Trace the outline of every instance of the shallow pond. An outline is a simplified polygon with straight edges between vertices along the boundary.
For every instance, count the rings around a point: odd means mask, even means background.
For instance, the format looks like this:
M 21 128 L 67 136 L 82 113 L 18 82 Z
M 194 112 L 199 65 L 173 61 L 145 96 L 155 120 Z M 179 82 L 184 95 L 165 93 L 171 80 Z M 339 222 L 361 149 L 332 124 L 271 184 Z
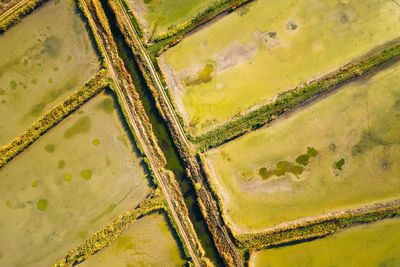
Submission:
M 277 248 L 256 252 L 252 262 L 252 266 L 296 266 L 300 267 L 305 266 L 372 266 L 400 266 L 400 235 L 398 234 L 400 230 L 400 218 L 388 219 L 370 224 L 353 227 L 342 231 L 336 234 L 317 240 L 285 247 Z
M 196 0 L 198 1 L 187 0 L 128 0 L 128 2 L 144 27 L 148 39 L 149 38 L 153 38 L 161 34 L 180 26 L 189 21 L 201 10 L 203 10 L 216 1 L 214 0 Z
M 0 266 L 49 266 L 65 256 L 67 252 L 77 246 L 92 234 L 105 226 L 122 213 L 135 207 L 149 193 L 151 189 L 142 160 L 137 154 L 136 150 L 127 135 L 115 109 L 113 100 L 109 95 L 102 94 L 91 100 L 36 142 L 24 152 L 11 161 L 0 170 L 0 213 L 3 217 L 0 221 L 0 251 L 2 255 Z
M 47 111 L 78 89 L 99 70 L 99 61 L 85 25 L 72 0 L 54 0 L 46 3 L 9 30 L 0 36 L 0 49 L 2 56 L 0 56 L 0 146 L 10 142 L 14 138 L 20 135 L 34 122 Z
M 400 77 L 400 62 L 366 80 L 351 83 L 300 109 L 277 120 L 268 126 L 254 131 L 207 152 L 206 156 L 215 173 L 216 180 L 225 201 L 224 210 L 236 225 L 244 229 L 260 229 L 301 218 L 310 217 L 396 199 L 400 196 L 400 182 L 399 178 L 400 168 L 400 87 L 398 81 Z
M 282 92 L 290 90 L 303 83 L 321 76 L 361 56 L 377 46 L 399 37 L 400 23 L 400 8 L 395 2 L 383 0 L 363 0 L 341 1 L 323 0 L 287 1 L 273 0 L 271 1 L 253 1 L 234 12 L 184 38 L 181 42 L 166 51 L 162 57 L 165 61 L 163 65 L 174 99 L 180 111 L 187 120 L 187 125 L 192 134 L 197 135 L 214 127 L 237 115 L 241 115 L 255 106 L 272 101 Z M 207 65 L 213 65 L 214 69 L 207 79 L 199 79 Z
M 106 267 L 111 266 L 115 267 L 144 266 L 181 266 L 186 263 L 176 241 L 167 222 L 166 216 L 159 214 L 152 214 L 144 217 L 135 222 L 116 240 L 108 247 L 96 254 L 92 256 L 78 266 L 98 267 L 102 266 Z

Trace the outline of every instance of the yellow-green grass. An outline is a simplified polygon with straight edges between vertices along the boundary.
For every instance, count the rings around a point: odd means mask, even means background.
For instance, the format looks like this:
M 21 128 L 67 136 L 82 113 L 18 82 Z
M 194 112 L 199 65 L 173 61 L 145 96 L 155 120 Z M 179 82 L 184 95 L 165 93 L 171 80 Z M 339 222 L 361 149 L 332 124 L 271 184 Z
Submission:
M 131 7 L 135 12 L 144 28 L 147 38 L 155 37 L 185 23 L 193 18 L 200 10 L 204 9 L 217 0 L 199 0 L 195 1 L 191 0 L 127 0 Z
M 220 189 L 225 203 L 225 212 L 235 225 L 242 229 L 253 230 L 272 226 L 288 221 L 344 210 L 378 202 L 383 202 L 400 196 L 400 144 L 400 86 L 398 82 L 400 75 L 400 65 L 397 64 L 369 79 L 349 84 L 322 99 L 313 103 L 274 123 L 207 152 L 206 157 L 215 174 L 216 183 Z
M 377 46 L 399 37 L 400 8 L 392 1 L 374 0 L 366 2 L 360 0 L 350 1 L 308 0 L 299 2 L 294 0 L 284 1 L 256 1 L 223 18 L 203 29 L 187 37 L 178 44 L 165 52 L 161 57 L 161 65 L 169 83 L 175 101 L 186 120 L 188 128 L 191 134 L 197 135 L 236 116 L 244 113 L 254 106 L 272 101 L 281 93 L 292 89 L 304 82 L 317 78 L 367 53 Z M 208 76 L 204 76 L 207 65 L 214 66 Z
M 11 161 L 0 170 L 0 213 L 2 217 L 0 224 L 0 251 L 2 255 L 0 266 L 48 266 L 65 256 L 66 252 L 76 247 L 95 232 L 108 224 L 119 215 L 133 208 L 148 195 L 151 189 L 142 161 L 124 130 L 123 125 L 114 107 L 115 104 L 110 96 L 101 94 L 88 102 L 28 148 L 17 158 Z
M 177 242 L 172 234 L 173 229 L 167 224 L 167 218 L 162 214 L 152 214 L 144 217 L 131 224 L 128 229 L 109 246 L 98 253 L 90 257 L 80 265 L 83 266 L 113 266 L 117 267 L 136 266 L 181 266 L 185 264 L 184 256 L 178 246 Z
M 400 230 L 400 218 L 388 219 L 370 224 L 352 227 L 330 236 L 312 241 L 295 245 L 264 250 L 255 253 L 251 266 L 268 266 L 272 267 L 281 266 L 296 266 L 300 267 L 305 266 L 372 266 L 400 266 L 400 235 L 398 234 Z
M 0 60 L 0 146 L 9 142 L 15 137 L 20 135 L 34 122 L 63 99 L 78 89 L 99 70 L 99 61 L 84 24 L 72 0 L 62 0 L 60 1 L 50 1 L 36 10 L 29 16 L 25 18 L 17 25 L 0 36 L 0 49 L 1 53 Z

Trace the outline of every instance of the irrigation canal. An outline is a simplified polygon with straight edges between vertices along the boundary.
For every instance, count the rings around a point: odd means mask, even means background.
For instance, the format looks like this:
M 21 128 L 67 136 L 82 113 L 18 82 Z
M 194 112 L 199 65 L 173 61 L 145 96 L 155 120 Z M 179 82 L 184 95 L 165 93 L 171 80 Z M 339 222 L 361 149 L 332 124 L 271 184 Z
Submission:
M 189 212 L 189 216 L 196 232 L 205 251 L 208 258 L 217 266 L 223 266 L 223 262 L 213 242 L 212 236 L 202 215 L 196 200 L 196 194 L 193 185 L 190 180 L 186 175 L 184 166 L 172 139 L 166 124 L 156 107 L 155 102 L 138 66 L 131 50 L 126 44 L 123 36 L 115 22 L 115 16 L 108 5 L 107 0 L 101 0 L 105 12 L 108 18 L 113 36 L 117 44 L 119 56 L 124 62 L 126 68 L 132 78 L 135 88 L 139 95 L 142 103 L 152 125 L 153 131 L 158 140 L 158 143 L 164 154 L 167 160 L 167 164 L 166 168 L 173 172 L 179 185 Z

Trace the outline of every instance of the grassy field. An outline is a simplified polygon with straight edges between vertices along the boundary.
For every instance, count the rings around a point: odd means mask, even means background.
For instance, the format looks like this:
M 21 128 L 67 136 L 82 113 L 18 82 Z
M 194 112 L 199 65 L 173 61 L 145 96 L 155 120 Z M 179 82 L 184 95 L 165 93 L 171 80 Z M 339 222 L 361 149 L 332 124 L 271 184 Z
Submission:
M 160 58 L 162 67 L 179 109 L 186 119 L 191 133 L 196 135 L 248 110 L 253 106 L 271 101 L 281 93 L 293 89 L 300 84 L 327 73 L 366 53 L 378 45 L 399 37 L 400 8 L 394 2 L 382 0 L 363 1 L 359 0 L 351 1 L 308 0 L 300 2 L 293 0 L 283 2 L 276 0 L 272 1 L 255 1 L 205 28 L 185 38 L 182 42 L 166 51 Z
M 400 196 L 400 181 L 398 177 L 400 170 L 400 134 L 400 87 L 398 83 L 400 76 L 400 65 L 397 64 L 369 79 L 349 84 L 325 98 L 311 104 L 284 118 L 278 120 L 269 127 L 260 129 L 207 152 L 206 156 L 216 175 L 216 181 L 223 193 L 226 212 L 236 226 L 246 229 L 258 229 L 301 218 L 323 214 L 396 198 Z
M 395 219 L 388 219 L 378 222 L 370 224 L 353 227 L 322 239 L 295 245 L 256 252 L 252 262 L 252 266 L 268 266 L 272 267 L 279 266 L 296 266 L 300 267 L 305 266 L 309 267 L 314 266 L 391 266 L 400 266 L 400 237 L 398 233 L 400 230 L 400 218 Z
M 16 158 L 0 169 L 0 213 L 2 217 L 0 224 L 0 244 L 0 266 L 48 266 L 65 256 L 66 252 L 76 247 L 88 237 L 127 210 L 134 208 L 151 190 L 141 158 L 137 156 L 134 145 L 130 141 L 117 114 L 112 97 L 102 94 L 87 103 L 49 132 Z
M 217 0 L 199 0 L 195 1 L 191 0 L 128 0 L 129 4 L 135 12 L 145 29 L 147 38 L 155 37 L 185 23 L 193 18 L 198 11 L 205 8 L 210 4 L 211 4 Z
M 146 216 L 135 222 L 115 241 L 108 247 L 84 261 L 80 266 L 114 266 L 118 267 L 135 266 L 161 266 L 181 266 L 186 263 L 176 241 L 171 233 L 171 229 L 167 223 L 167 219 L 164 215 L 158 214 L 153 214 Z
M 6 144 L 14 137 L 18 136 L 42 115 L 74 91 L 78 89 L 99 70 L 99 61 L 84 24 L 82 20 L 76 12 L 74 2 L 71 0 L 49 1 L 29 16 L 23 19 L 19 24 L 0 36 L 0 50 L 3 56 L 0 57 L 0 146 Z

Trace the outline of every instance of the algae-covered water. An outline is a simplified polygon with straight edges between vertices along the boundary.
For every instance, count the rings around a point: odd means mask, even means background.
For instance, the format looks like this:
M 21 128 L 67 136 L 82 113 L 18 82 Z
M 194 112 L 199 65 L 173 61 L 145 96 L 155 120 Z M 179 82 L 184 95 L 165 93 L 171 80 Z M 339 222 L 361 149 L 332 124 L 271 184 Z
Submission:
M 41 138 L 24 152 L 11 161 L 0 170 L 0 249 L 0 266 L 49 266 L 65 256 L 68 251 L 76 247 L 92 234 L 105 226 L 122 213 L 135 207 L 151 190 L 142 161 L 124 130 L 123 125 L 114 107 L 114 101 L 109 95 L 101 94 L 86 104 Z
M 400 266 L 400 235 L 398 234 L 400 230 L 400 218 L 388 219 L 374 223 L 350 228 L 322 239 L 290 246 L 265 250 L 256 252 L 252 264 L 254 266 L 269 266 L 271 267 L 284 266 L 310 267 L 315 266 L 361 266 L 365 267 L 374 266 L 384 266 L 389 267 Z
M 14 138 L 22 134 L 30 125 L 41 117 L 47 111 L 73 92 L 78 89 L 99 70 L 99 61 L 85 25 L 76 8 L 73 0 L 53 0 L 46 3 L 9 30 L 0 36 L 0 146 L 10 142 Z
M 244 114 L 253 107 L 272 101 L 283 92 L 294 89 L 303 83 L 321 76 L 361 56 L 377 46 L 399 37 L 400 23 L 400 9 L 396 1 L 378 0 L 345 0 L 341 1 L 323 0 L 273 0 L 269 1 L 253 1 L 234 12 L 184 38 L 180 43 L 166 51 L 162 56 L 165 60 L 164 71 L 178 107 L 187 120 L 188 129 L 194 136 L 209 130 L 233 117 Z M 208 64 L 214 65 L 214 69 L 209 77 L 197 83 L 186 83 L 199 77 L 202 71 Z
M 400 78 L 400 64 L 398 63 L 368 79 L 348 84 L 337 91 L 299 110 L 293 114 L 283 117 L 266 127 L 259 129 L 207 152 L 206 156 L 215 173 L 216 182 L 220 189 L 225 202 L 224 211 L 235 225 L 247 230 L 255 230 L 306 217 L 311 217 L 397 199 L 400 195 L 400 182 L 399 178 L 400 168 L 400 86 L 398 82 Z
M 176 29 L 178 27 L 191 20 L 199 11 L 203 10 L 215 2 L 215 0 L 199 0 L 195 1 L 191 0 L 128 0 L 128 2 L 133 10 L 134 10 L 146 32 L 147 38 L 153 38 L 170 30 Z
M 108 247 L 96 254 L 90 257 L 79 266 L 95 267 L 108 266 L 118 267 L 141 266 L 181 266 L 185 264 L 183 256 L 173 235 L 164 215 L 157 214 L 153 214 L 144 217 L 135 222 L 116 240 Z

